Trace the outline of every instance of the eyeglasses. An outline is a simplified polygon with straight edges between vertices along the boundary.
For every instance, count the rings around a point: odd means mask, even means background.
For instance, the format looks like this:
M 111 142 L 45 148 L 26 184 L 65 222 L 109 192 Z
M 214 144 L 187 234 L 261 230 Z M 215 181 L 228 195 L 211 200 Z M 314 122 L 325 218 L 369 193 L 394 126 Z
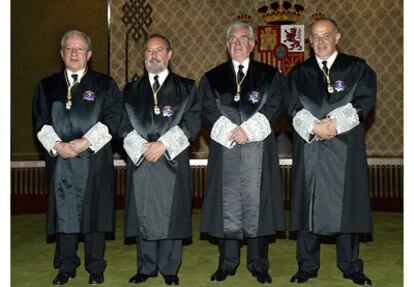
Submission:
M 85 54 L 87 51 L 87 49 L 83 47 L 75 47 L 67 46 L 64 48 L 64 52 L 68 53 L 72 54 L 70 53 L 76 52 L 78 54 Z
M 251 39 L 248 36 L 244 35 L 243 35 L 239 37 L 234 36 L 230 36 L 227 41 L 232 44 L 236 43 L 236 41 L 239 41 L 241 43 L 246 43 Z
M 159 54 L 163 54 L 167 52 L 167 49 L 163 48 L 159 48 L 151 49 L 147 48 L 146 50 L 145 48 L 145 53 L 146 55 Z
M 323 41 L 327 41 L 335 34 L 331 33 L 325 33 L 327 34 L 319 35 L 311 35 L 311 39 L 315 42 L 318 42 L 319 40 Z

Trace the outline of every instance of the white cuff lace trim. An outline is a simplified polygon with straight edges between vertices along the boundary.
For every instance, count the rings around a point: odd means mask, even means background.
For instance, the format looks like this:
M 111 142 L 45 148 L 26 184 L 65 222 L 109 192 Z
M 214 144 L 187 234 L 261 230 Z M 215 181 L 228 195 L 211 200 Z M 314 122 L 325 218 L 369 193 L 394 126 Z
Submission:
M 161 143 L 163 143 L 166 148 L 168 153 L 166 153 L 166 155 L 167 159 L 172 160 L 190 145 L 188 139 L 182 130 L 179 126 L 175 126 L 171 128 L 171 129 L 158 139 Z
M 340 134 L 348 131 L 352 129 L 358 125 L 359 123 L 359 117 L 356 110 L 352 105 L 353 104 L 349 103 L 345 105 L 337 108 L 330 112 L 328 115 L 329 118 L 335 119 L 336 123 L 336 126 L 337 134 Z
M 54 145 L 58 142 L 61 142 L 61 140 L 57 134 L 56 133 L 54 129 L 51 125 L 44 125 L 41 130 L 37 133 L 37 137 L 40 142 L 42 145 L 51 156 L 56 156 L 57 152 L 53 149 Z
M 256 113 L 256 114 L 241 124 L 241 127 L 245 132 L 249 140 L 249 142 L 253 142 L 262 141 L 271 133 L 271 128 L 268 120 L 264 115 L 260 113 Z
M 236 143 L 230 139 L 231 134 L 234 129 L 238 127 L 237 126 L 224 116 L 221 116 L 214 124 L 210 135 L 211 139 L 229 149 L 233 148 Z
M 144 144 L 148 142 L 143 138 L 134 130 L 133 130 L 124 138 L 123 142 L 123 146 L 126 152 L 134 164 L 137 166 L 143 161 L 143 153 L 145 152 L 145 148 Z
M 97 122 L 83 137 L 87 139 L 88 139 L 91 144 L 90 149 L 96 153 L 112 139 L 112 137 L 109 133 L 108 127 L 100 122 Z
M 293 123 L 292 123 L 295 130 L 306 142 L 310 143 L 313 141 L 314 137 L 311 138 L 313 128 L 314 128 L 315 124 L 319 123 L 320 121 L 315 117 L 310 112 L 305 109 L 302 109 L 295 115 L 293 119 Z

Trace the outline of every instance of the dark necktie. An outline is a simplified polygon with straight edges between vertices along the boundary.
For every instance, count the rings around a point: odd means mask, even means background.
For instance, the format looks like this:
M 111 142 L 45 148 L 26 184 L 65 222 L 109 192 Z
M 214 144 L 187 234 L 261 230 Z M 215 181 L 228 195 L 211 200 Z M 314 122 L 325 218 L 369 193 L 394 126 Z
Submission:
M 78 76 L 77 74 L 72 74 L 71 76 L 73 79 L 74 80 L 72 86 L 77 82 Z
M 160 76 L 156 75 L 154 77 L 154 82 L 152 88 L 153 86 L 153 91 L 156 92 L 157 92 L 157 91 L 160 86 L 158 79 L 159 77 Z
M 238 67 L 239 69 L 237 73 L 237 83 L 240 84 L 244 76 L 243 70 L 244 66 L 243 65 L 239 65 Z
M 326 76 L 328 75 L 329 71 L 328 67 L 327 66 L 327 61 L 322 61 L 323 66 L 323 70 Z

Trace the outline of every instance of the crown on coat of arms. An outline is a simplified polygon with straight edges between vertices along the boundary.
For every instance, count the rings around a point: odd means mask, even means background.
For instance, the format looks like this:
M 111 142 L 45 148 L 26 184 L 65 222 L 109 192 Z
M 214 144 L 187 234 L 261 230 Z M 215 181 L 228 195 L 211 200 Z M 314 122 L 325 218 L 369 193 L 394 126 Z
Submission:
M 241 14 L 237 16 L 237 19 L 241 22 L 246 23 L 250 23 L 252 19 L 252 17 L 250 15 L 246 14 Z
M 296 23 L 299 19 L 304 8 L 303 1 L 295 1 L 277 0 L 273 1 L 265 0 L 258 0 L 256 3 L 256 9 L 258 13 L 262 16 L 266 24 L 289 24 Z
M 317 21 L 325 17 L 325 14 L 323 13 L 318 12 L 313 14 L 312 15 L 313 22 Z

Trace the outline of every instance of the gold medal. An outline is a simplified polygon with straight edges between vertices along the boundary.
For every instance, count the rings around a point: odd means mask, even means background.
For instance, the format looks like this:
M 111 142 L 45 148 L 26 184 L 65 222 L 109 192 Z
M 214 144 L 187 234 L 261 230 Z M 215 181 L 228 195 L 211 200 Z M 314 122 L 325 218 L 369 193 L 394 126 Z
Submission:
M 235 97 L 234 95 L 234 100 L 235 102 L 239 102 L 240 101 L 241 85 L 246 76 L 244 73 L 242 80 L 241 78 L 240 84 L 239 81 L 238 83 L 237 76 L 236 77 L 237 91 Z
M 157 94 L 160 89 L 161 88 L 163 83 L 158 87 L 155 91 L 153 87 L 151 87 L 152 89 L 153 94 L 154 108 L 153 107 L 154 113 L 155 115 L 159 115 L 160 113 L 160 108 L 158 106 L 158 101 Z
M 329 73 L 330 75 L 330 70 L 327 71 L 329 72 L 325 72 L 323 68 L 322 71 L 326 79 L 327 85 L 327 90 L 329 94 L 332 94 L 334 91 L 334 89 L 332 85 L 331 84 L 330 76 Z

